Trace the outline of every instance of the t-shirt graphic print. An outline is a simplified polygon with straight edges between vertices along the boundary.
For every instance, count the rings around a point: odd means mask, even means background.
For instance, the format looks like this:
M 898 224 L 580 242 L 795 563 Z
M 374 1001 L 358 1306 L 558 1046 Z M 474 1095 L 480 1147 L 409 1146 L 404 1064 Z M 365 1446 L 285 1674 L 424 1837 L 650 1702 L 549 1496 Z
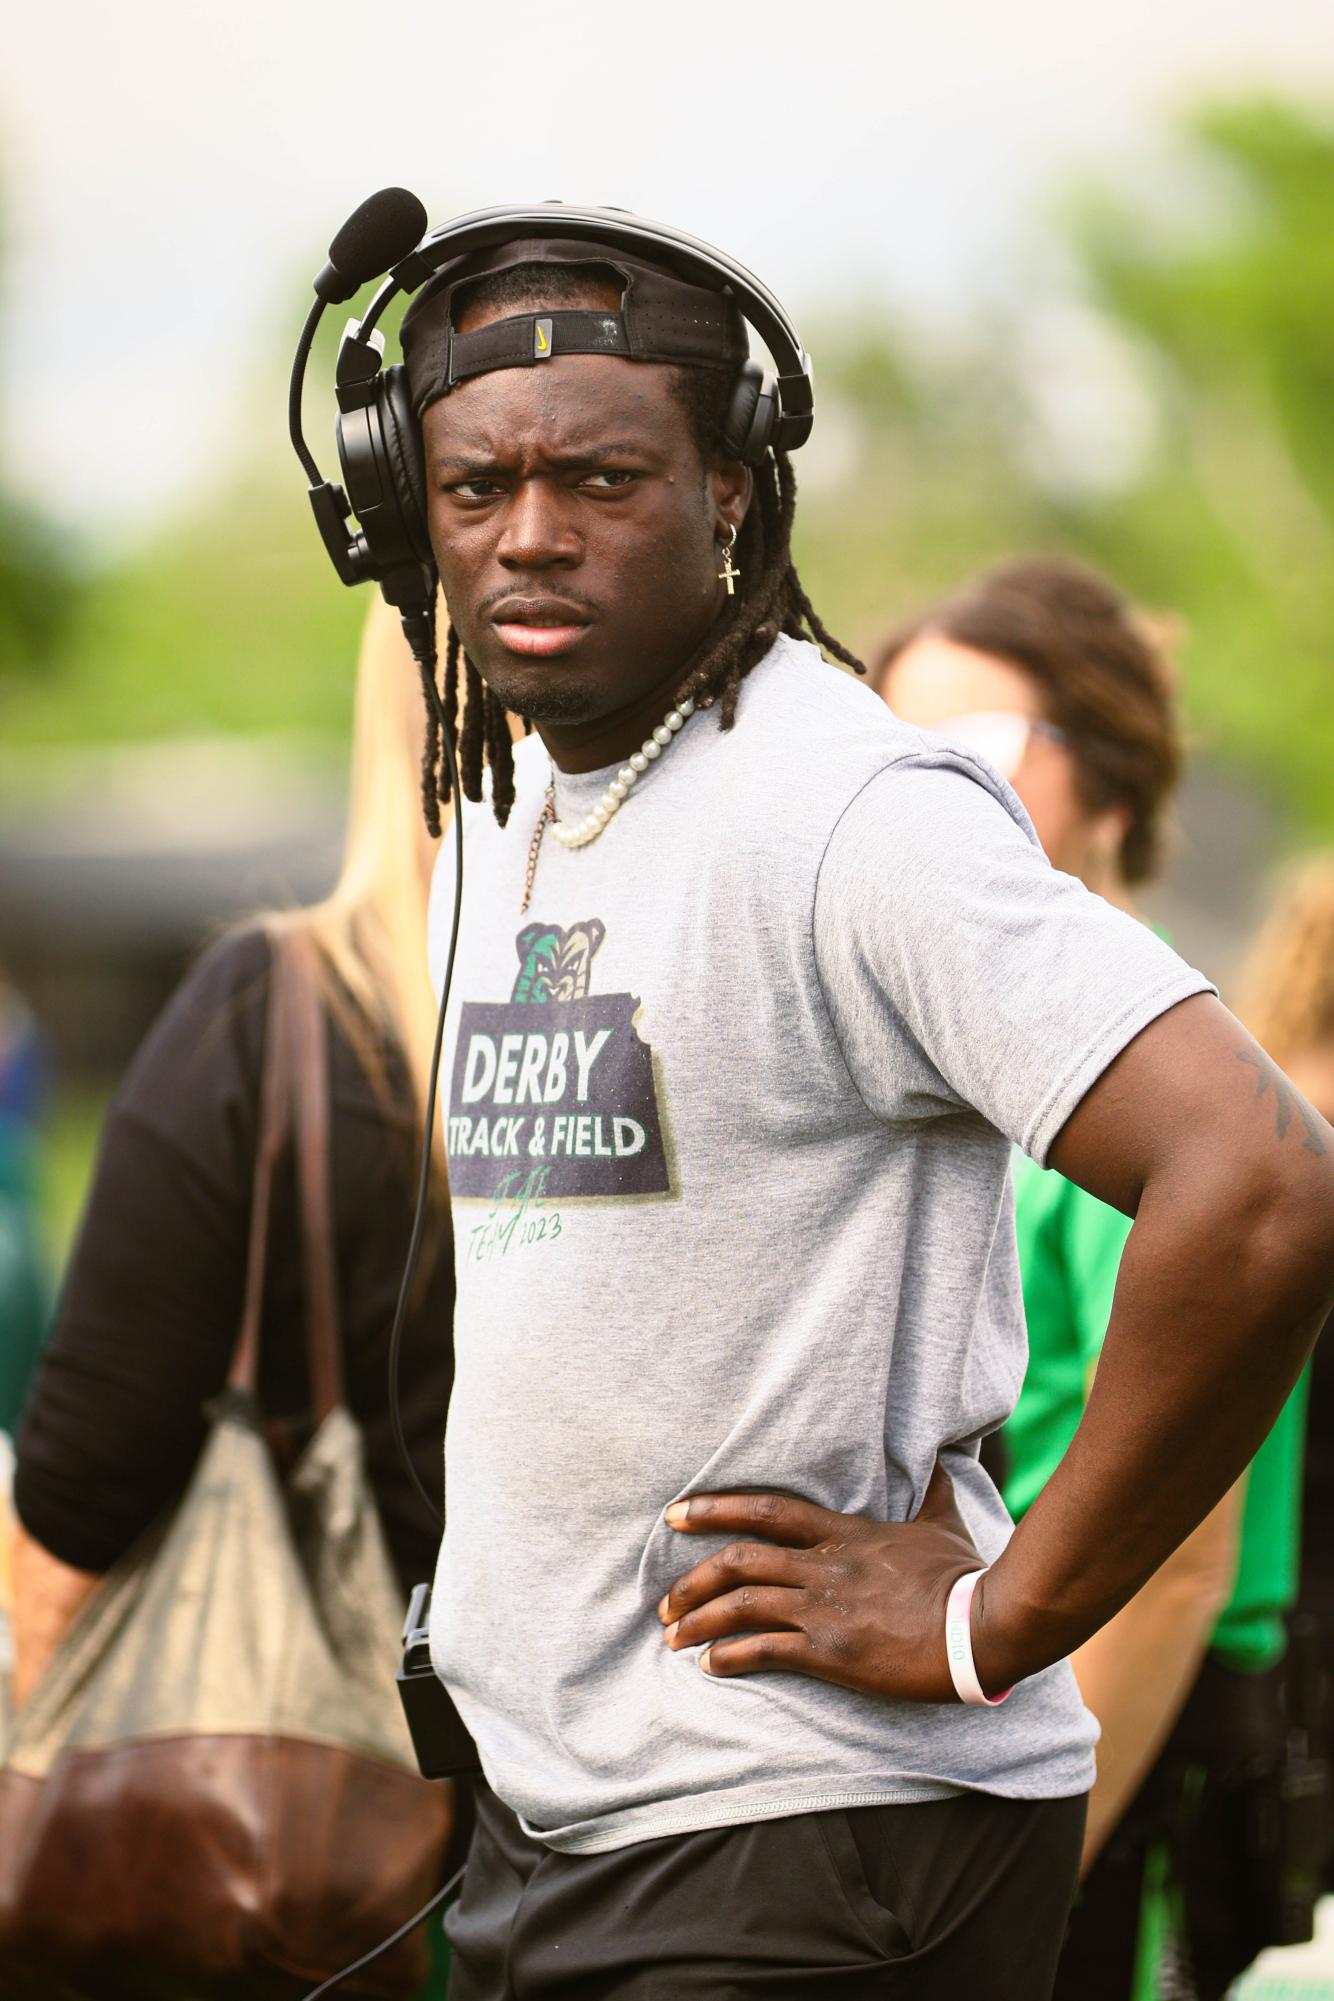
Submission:
M 590 993 L 594 961 L 607 933 L 604 923 L 594 917 L 567 926 L 530 921 L 516 935 L 518 969 L 508 1001 L 463 1003 L 451 1082 L 447 1138 L 452 1196 L 539 1208 L 560 1199 L 670 1193 L 671 1181 L 662 1132 L 651 1051 L 635 1027 L 641 1000 L 630 993 Z

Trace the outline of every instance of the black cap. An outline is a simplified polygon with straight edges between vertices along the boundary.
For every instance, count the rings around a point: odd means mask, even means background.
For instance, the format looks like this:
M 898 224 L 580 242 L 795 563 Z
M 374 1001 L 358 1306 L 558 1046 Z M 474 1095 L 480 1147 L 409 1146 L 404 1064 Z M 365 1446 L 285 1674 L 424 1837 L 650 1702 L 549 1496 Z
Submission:
M 414 410 L 418 416 L 463 379 L 500 368 L 538 365 L 559 353 L 603 353 L 637 360 L 722 370 L 737 370 L 749 354 L 745 322 L 728 288 L 707 289 L 619 248 L 560 238 L 522 239 L 455 259 L 443 266 L 405 314 L 400 336 Z M 616 273 L 622 284 L 620 309 L 536 309 L 460 335 L 454 328 L 451 307 L 454 291 L 478 279 L 522 265 L 547 263 Z

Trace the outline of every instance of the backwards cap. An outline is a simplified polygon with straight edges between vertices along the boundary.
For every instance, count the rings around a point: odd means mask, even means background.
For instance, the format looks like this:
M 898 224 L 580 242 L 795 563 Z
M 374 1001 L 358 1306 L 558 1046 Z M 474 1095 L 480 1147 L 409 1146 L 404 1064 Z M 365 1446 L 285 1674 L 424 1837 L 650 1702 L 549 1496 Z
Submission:
M 748 358 L 748 340 L 744 320 L 728 288 L 710 290 L 627 252 L 583 241 L 538 238 L 517 240 L 487 251 L 470 253 L 446 263 L 413 302 L 403 319 L 400 337 L 414 411 L 417 417 L 464 379 L 497 369 L 538 365 L 555 354 L 594 353 L 690 367 L 735 370 Z M 620 309 L 557 309 L 522 313 L 461 334 L 454 328 L 452 306 L 454 292 L 481 278 L 526 264 L 548 264 L 613 272 L 623 283 Z

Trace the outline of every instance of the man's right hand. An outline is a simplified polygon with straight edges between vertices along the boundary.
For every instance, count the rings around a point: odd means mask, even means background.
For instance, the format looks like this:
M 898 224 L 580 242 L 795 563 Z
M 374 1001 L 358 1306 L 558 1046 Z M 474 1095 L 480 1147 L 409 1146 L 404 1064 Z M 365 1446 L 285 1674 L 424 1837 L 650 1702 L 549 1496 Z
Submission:
M 950 1476 L 938 1460 L 920 1509 L 912 1521 L 887 1523 L 831 1510 L 791 1496 L 764 1492 L 695 1495 L 666 1509 L 666 1522 L 681 1533 L 727 1534 L 738 1538 L 676 1579 L 657 1608 L 673 1650 L 704 1644 L 699 1666 L 717 1678 L 778 1670 L 803 1674 L 884 1699 L 956 1702 L 945 1646 L 946 1602 L 956 1578 L 985 1566 L 956 1507 Z

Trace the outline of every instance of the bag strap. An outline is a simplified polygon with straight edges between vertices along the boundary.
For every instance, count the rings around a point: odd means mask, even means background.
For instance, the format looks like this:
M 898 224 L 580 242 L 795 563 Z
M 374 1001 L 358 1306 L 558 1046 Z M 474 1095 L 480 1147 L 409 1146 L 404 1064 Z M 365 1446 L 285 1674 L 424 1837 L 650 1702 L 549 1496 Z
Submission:
M 291 1077 L 306 1308 L 307 1355 L 313 1407 L 318 1422 L 344 1401 L 341 1334 L 334 1250 L 328 1042 L 318 949 L 308 932 L 294 929 L 283 938 L 288 961 L 293 1063 Z
M 289 1139 L 291 1102 L 290 1074 L 291 1042 L 283 1031 L 283 978 L 277 941 L 271 941 L 269 976 L 261 1074 L 260 1113 L 250 1211 L 246 1275 L 241 1322 L 228 1376 L 228 1387 L 252 1396 L 257 1392 L 261 1318 L 275 1171 Z
M 314 1413 L 318 1423 L 343 1401 L 340 1331 L 333 1252 L 327 1035 L 314 942 L 300 930 L 284 930 L 270 934 L 270 969 L 256 1162 L 252 1191 L 243 1314 L 227 1383 L 232 1388 L 253 1396 L 257 1393 L 263 1301 L 275 1171 L 295 1133 L 295 1165 L 302 1254 L 307 1360 Z

